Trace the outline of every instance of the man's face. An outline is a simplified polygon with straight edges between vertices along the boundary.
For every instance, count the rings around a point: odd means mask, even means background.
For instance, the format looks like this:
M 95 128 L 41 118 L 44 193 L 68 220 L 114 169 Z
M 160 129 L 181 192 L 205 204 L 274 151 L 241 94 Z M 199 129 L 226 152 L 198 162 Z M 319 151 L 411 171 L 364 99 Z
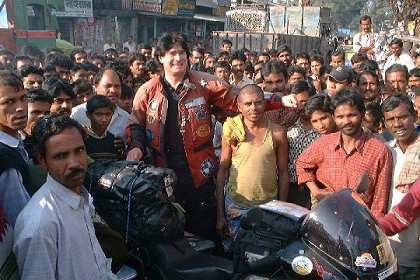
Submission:
M 56 72 L 61 79 L 66 81 L 70 83 L 71 81 L 71 79 L 70 70 L 59 66 L 55 66 L 55 68 Z
M 82 69 L 81 69 L 73 73 L 72 74 L 72 81 L 74 82 L 78 80 L 79 79 L 83 79 L 87 81 L 89 80 L 89 74 L 86 70 Z
M 258 58 L 258 62 L 264 63 L 263 64 L 268 62 L 270 59 L 270 57 L 265 55 L 260 55 Z
M 308 91 L 304 91 L 300 92 L 295 94 L 295 95 L 297 102 L 298 108 L 303 108 L 307 102 L 309 100 L 310 96 Z
M 185 50 L 178 44 L 176 44 L 162 56 L 160 58 L 160 62 L 162 63 L 165 75 L 184 76 L 186 72 L 188 64 L 187 58 L 187 54 Z
M 54 179 L 69 189 L 74 190 L 81 187 L 84 181 L 87 169 L 88 159 L 83 139 L 77 128 L 73 127 L 64 130 L 59 134 L 53 136 L 47 139 L 45 143 L 45 157 L 40 158 L 41 165 L 43 165 Z
M 379 97 L 379 87 L 378 83 L 377 78 L 369 74 L 365 74 L 360 77 L 360 82 L 359 87 L 365 102 L 369 102 L 377 100 Z
M 371 24 L 370 20 L 362 20 L 360 23 L 360 28 L 363 33 L 369 33 L 371 30 Z
M 413 89 L 414 90 L 416 88 L 420 88 L 420 77 L 418 77 L 413 75 L 409 77 L 409 81 L 408 84 L 409 88 Z
M 23 78 L 23 84 L 25 89 L 28 90 L 36 89 L 40 89 L 42 88 L 43 78 L 41 75 L 32 73 L 27 76 Z
M 103 107 L 105 108 L 99 108 L 95 110 L 90 114 L 88 116 L 91 121 L 91 125 L 93 130 L 102 134 L 105 132 L 108 126 L 111 121 L 113 114 L 113 110 L 110 108 Z
M 330 97 L 335 96 L 337 92 L 348 87 L 350 83 L 346 82 L 341 82 L 343 83 L 338 82 L 332 78 L 330 77 L 328 77 L 327 82 L 327 90 L 328 94 Z
M 190 62 L 191 64 L 202 63 L 204 58 L 203 54 L 197 51 L 192 51 L 191 57 L 190 58 Z
M 240 77 L 243 75 L 245 69 L 245 65 L 244 61 L 236 59 L 235 59 L 231 61 L 232 72 L 235 76 Z
M 320 70 L 322 66 L 322 64 L 320 62 L 316 61 L 311 61 L 311 73 L 316 76 L 319 77 L 320 75 Z
M 33 65 L 32 61 L 28 59 L 22 59 L 24 60 L 20 60 L 16 61 L 16 69 L 19 70 L 20 70 L 25 66 Z
M 298 58 L 296 61 L 296 65 L 301 67 L 302 68 L 306 70 L 306 73 L 309 73 L 310 69 L 309 61 L 305 58 Z
M 142 54 L 146 57 L 146 61 L 147 60 L 151 59 L 152 55 L 152 50 L 150 49 L 141 49 L 140 52 Z
M 12 56 L 5 54 L 4 55 L 0 55 L 0 64 L 3 65 L 7 66 L 8 65 L 12 64 L 13 58 Z
M 287 85 L 287 80 L 282 73 L 271 73 L 267 76 L 264 76 L 263 83 L 263 87 L 264 91 L 270 92 L 273 93 L 285 93 L 286 83 Z
M 86 63 L 87 61 L 87 54 L 84 52 L 80 52 L 82 53 L 77 53 L 74 55 L 75 61 L 75 63 L 80 64 Z
M 280 52 L 277 57 L 279 61 L 283 62 L 287 67 L 290 66 L 291 62 L 291 56 L 289 52 L 287 51 L 282 51 L 284 52 Z
M 387 74 L 386 79 L 387 83 L 396 91 L 405 93 L 407 88 L 408 84 L 407 78 L 405 73 L 401 71 L 397 71 L 399 72 L 392 72 Z
M 213 56 L 209 56 L 205 61 L 205 69 L 213 68 L 216 61 L 216 60 Z
M 361 62 L 359 62 L 352 64 L 352 68 L 356 73 L 360 74 L 363 70 L 362 71 L 361 67 L 363 63 L 363 61 Z
M 363 118 L 362 113 L 355 107 L 348 104 L 344 104 L 337 107 L 334 112 L 334 117 L 336 125 L 340 129 L 341 133 L 345 135 L 350 137 L 355 136 L 360 132 Z
M 393 54 L 397 57 L 399 57 L 401 55 L 402 51 L 402 47 L 397 44 L 392 44 L 390 47 L 392 54 Z
M 336 131 L 336 125 L 333 117 L 332 114 L 318 110 L 316 110 L 311 114 L 310 118 L 310 122 L 315 131 L 319 133 L 320 134 L 327 134 Z
M 18 130 L 23 130 L 26 126 L 27 121 L 28 117 L 27 103 L 25 98 L 26 94 L 26 90 L 23 89 L 17 92 L 13 87 L 9 86 L 0 86 L 0 130 L 14 136 L 16 135 Z
M 396 140 L 401 142 L 405 142 L 411 138 L 415 132 L 415 128 L 416 116 L 411 114 L 406 104 L 401 104 L 393 110 L 388 112 L 384 112 L 384 117 L 386 126 L 392 134 Z
M 106 70 L 108 71 L 105 71 L 100 81 L 99 82 L 96 86 L 96 93 L 99 95 L 107 96 L 113 104 L 118 104 L 119 99 L 121 95 L 121 84 L 120 80 L 118 76 L 115 72 L 111 70 Z
M 129 98 L 121 99 L 119 102 L 119 106 L 124 110 L 129 113 L 131 113 L 133 106 L 133 102 L 134 96 L 133 98 Z
M 293 85 L 298 81 L 301 80 L 305 80 L 305 76 L 301 73 L 297 72 L 290 74 L 289 80 L 288 78 L 289 87 Z
M 380 127 L 376 122 L 374 115 L 371 112 L 367 111 L 364 116 L 363 122 L 363 126 L 373 133 L 378 133 L 380 128 Z
M 132 73 L 134 77 L 139 77 L 144 74 L 146 70 L 145 67 L 145 61 L 141 60 L 135 60 L 130 66 L 131 73 Z
M 244 93 L 246 94 L 241 94 L 238 100 L 238 107 L 240 112 L 243 116 L 246 119 L 252 122 L 254 122 L 259 121 L 262 117 L 263 119 L 265 108 L 265 102 L 263 96 L 259 94 L 255 93 Z
M 226 43 L 222 45 L 222 50 L 230 53 L 232 48 L 232 44 L 228 43 Z
M 60 92 L 53 100 L 53 104 L 52 102 L 50 109 L 50 112 L 55 113 L 55 112 L 64 113 L 70 115 L 73 107 L 73 99 L 68 95 L 64 92 Z
M 340 66 L 344 66 L 345 64 L 344 58 L 340 55 L 336 55 L 338 56 L 331 56 L 331 60 L 330 65 L 335 68 L 339 67 Z
M 420 96 L 416 96 L 415 99 L 415 103 L 414 101 L 415 108 L 417 112 L 417 118 L 416 123 L 420 125 Z
M 49 102 L 40 101 L 36 101 L 34 102 L 28 102 L 28 119 L 26 127 L 26 132 L 31 132 L 33 126 L 36 121 L 50 113 L 50 109 L 51 105 Z
M 215 70 L 215 75 L 220 79 L 222 79 L 226 81 L 227 82 L 229 82 L 229 79 L 230 73 L 226 68 L 222 67 L 217 67 Z
M 100 59 L 94 59 L 92 60 L 92 64 L 93 64 L 100 69 L 104 67 L 105 65 L 105 63 Z

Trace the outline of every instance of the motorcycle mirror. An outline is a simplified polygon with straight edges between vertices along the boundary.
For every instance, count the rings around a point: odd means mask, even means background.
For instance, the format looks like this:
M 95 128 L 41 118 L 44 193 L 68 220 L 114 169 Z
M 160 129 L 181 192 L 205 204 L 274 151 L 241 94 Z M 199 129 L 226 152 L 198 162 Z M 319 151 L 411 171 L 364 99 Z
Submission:
M 367 190 L 369 182 L 368 175 L 366 171 L 365 171 L 363 175 L 361 176 L 358 184 L 356 188 L 356 192 L 359 194 L 363 193 Z

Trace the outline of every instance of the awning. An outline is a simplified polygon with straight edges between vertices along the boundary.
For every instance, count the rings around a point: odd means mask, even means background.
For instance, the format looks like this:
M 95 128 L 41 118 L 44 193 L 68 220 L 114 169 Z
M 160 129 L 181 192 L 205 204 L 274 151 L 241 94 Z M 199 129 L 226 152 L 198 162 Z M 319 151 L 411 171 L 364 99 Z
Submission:
M 195 19 L 208 21 L 219 22 L 225 22 L 226 18 L 225 17 L 215 16 L 200 14 L 195 14 L 193 18 Z
M 217 8 L 218 6 L 218 2 L 213 0 L 196 0 L 196 6 L 201 6 L 213 8 Z

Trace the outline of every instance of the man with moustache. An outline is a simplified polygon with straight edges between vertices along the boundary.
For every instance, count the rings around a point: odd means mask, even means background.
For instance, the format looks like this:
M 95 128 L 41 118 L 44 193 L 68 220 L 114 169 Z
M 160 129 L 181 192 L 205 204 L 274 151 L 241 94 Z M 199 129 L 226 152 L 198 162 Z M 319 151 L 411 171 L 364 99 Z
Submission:
M 83 185 L 87 169 L 88 159 L 84 144 L 85 134 L 83 128 L 66 114 L 53 114 L 39 120 L 33 130 L 39 162 L 48 172 L 47 180 L 39 190 L 33 196 L 17 218 L 15 229 L 13 250 L 16 256 L 20 276 L 22 280 L 33 279 L 64 279 L 68 280 L 85 279 L 105 280 L 110 279 L 117 279 L 110 269 L 110 265 L 105 256 L 96 237 L 91 214 L 93 210 L 92 199 Z
M 361 72 L 357 79 L 357 86 L 358 86 L 364 100 L 365 104 L 369 102 L 377 102 L 379 105 L 381 102 L 381 100 L 379 84 L 379 78 L 376 74 L 375 72 L 368 70 Z
M 48 94 L 52 97 L 53 101 L 50 108 L 50 112 L 55 112 L 64 113 L 70 115 L 73 107 L 73 103 L 75 96 L 72 88 L 70 84 L 63 80 L 54 76 L 49 79 L 45 81 L 43 85 L 43 89 L 48 92 Z
M 350 188 L 355 190 L 362 176 L 367 173 L 369 180 L 368 189 L 360 196 L 376 218 L 381 217 L 387 212 L 388 200 L 391 185 L 393 160 L 390 151 L 382 141 L 369 132 L 363 131 L 362 122 L 365 112 L 365 108 L 362 96 L 356 91 L 352 89 L 345 89 L 338 92 L 332 99 L 331 103 L 334 110 L 334 118 L 339 131 L 325 135 L 314 142 L 300 155 L 296 162 L 296 167 L 299 184 L 306 184 L 311 193 L 313 204 L 326 197 L 330 194 L 344 188 Z
M 3 206 L 5 213 L 5 217 L 12 227 L 14 227 L 17 216 L 29 200 L 27 189 L 30 189 L 31 185 L 29 178 L 28 163 L 28 155 L 25 149 L 21 138 L 19 132 L 25 128 L 27 121 L 27 103 L 25 98 L 26 92 L 23 87 L 23 85 L 18 76 L 9 71 L 0 71 L 0 200 Z
M 261 74 L 263 79 L 262 88 L 266 94 L 264 95 L 271 94 L 275 94 L 281 96 L 286 95 L 287 92 L 286 87 L 288 80 L 288 75 L 286 66 L 282 62 L 276 61 L 269 61 L 268 63 L 264 64 L 261 70 Z

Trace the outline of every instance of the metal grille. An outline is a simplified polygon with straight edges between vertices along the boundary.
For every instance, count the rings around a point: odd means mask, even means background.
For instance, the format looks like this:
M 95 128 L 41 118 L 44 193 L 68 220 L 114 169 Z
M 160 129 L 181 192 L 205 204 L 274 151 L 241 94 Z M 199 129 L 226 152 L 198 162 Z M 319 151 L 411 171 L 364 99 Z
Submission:
M 261 32 L 265 31 L 266 23 L 266 13 L 265 11 L 245 9 L 237 9 L 226 12 L 226 21 L 225 30 L 230 31 L 257 31 Z

